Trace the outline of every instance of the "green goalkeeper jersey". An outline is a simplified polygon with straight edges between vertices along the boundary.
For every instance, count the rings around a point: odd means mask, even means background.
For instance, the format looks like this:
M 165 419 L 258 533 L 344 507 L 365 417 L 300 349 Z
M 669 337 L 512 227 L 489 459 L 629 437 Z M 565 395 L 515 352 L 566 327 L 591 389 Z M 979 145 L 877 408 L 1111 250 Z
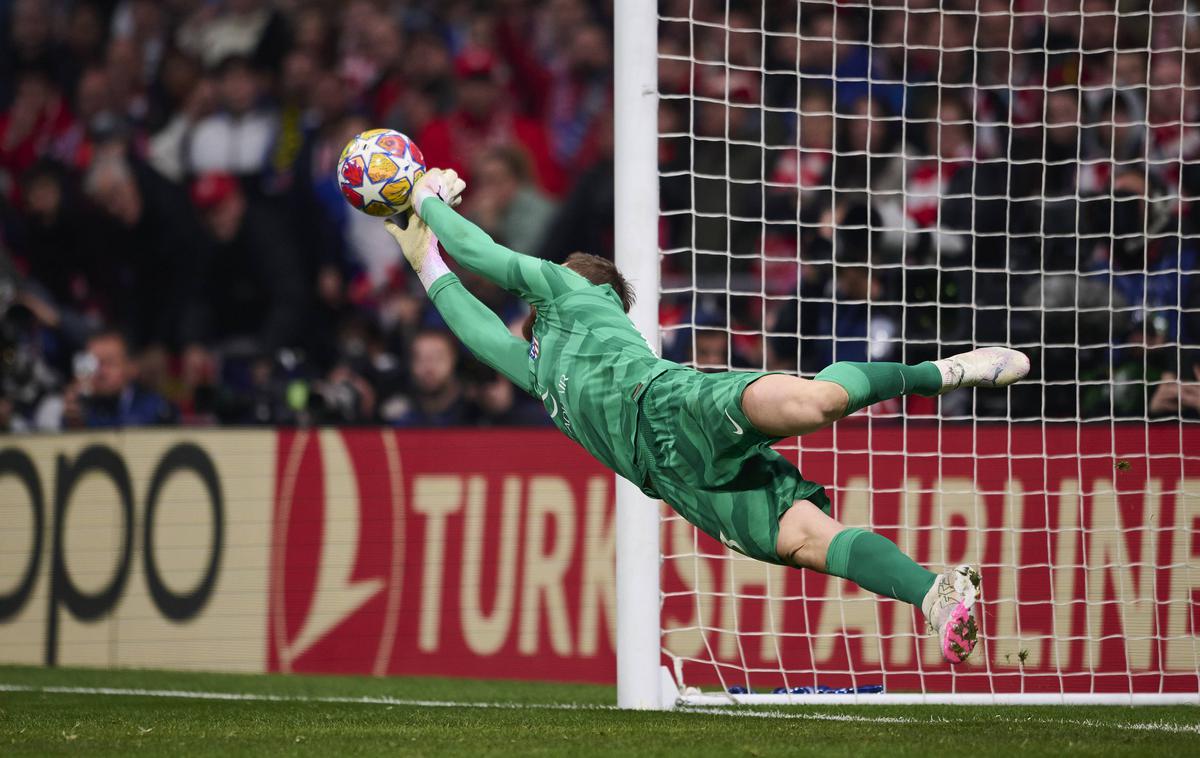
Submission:
M 487 234 L 434 197 L 423 203 L 423 216 L 448 253 L 466 269 L 492 281 L 537 308 L 532 343 L 514 336 L 493 312 L 468 293 L 454 273 L 443 275 L 429 288 L 429 295 L 453 332 L 481 360 L 503 374 L 521 388 L 541 399 L 556 426 L 608 467 L 640 486 L 646 473 L 635 464 L 637 400 L 653 378 L 678 365 L 658 358 L 624 312 L 620 298 L 609 284 L 597 286 L 568 268 L 510 250 L 494 242 Z

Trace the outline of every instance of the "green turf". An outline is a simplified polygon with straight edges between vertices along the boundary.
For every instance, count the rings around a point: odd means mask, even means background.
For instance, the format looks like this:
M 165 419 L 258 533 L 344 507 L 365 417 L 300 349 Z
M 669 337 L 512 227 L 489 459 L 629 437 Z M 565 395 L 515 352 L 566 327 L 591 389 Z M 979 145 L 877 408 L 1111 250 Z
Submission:
M 720 712 L 635 713 L 612 710 L 613 689 L 599 686 L 435 679 L 266 676 L 0 667 L 0 684 L 40 688 L 33 692 L 0 692 L 0 754 L 179 755 L 356 754 L 496 756 L 500 755 L 741 756 L 804 755 L 959 756 L 1160 755 L 1200 755 L 1200 709 L 1189 707 L 1158 708 L 792 707 L 763 710 L 722 708 Z M 268 695 L 289 699 L 274 701 L 227 701 L 164 697 L 47 692 L 53 687 L 167 690 Z M 515 707 L 419 706 L 413 704 L 304 701 L 315 696 L 508 704 Z

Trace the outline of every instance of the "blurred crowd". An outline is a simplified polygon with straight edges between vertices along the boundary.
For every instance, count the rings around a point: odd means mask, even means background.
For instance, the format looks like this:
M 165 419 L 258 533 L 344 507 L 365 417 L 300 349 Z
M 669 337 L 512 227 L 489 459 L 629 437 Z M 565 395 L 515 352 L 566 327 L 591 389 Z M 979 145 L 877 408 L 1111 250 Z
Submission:
M 1195 4 L 1179 0 L 910 0 L 906 2 L 735 4 L 679 1 L 662 3 L 660 78 L 666 291 L 672 291 L 665 342 L 689 344 L 698 363 L 770 368 L 810 375 L 834 360 L 925 360 L 981 344 L 1010 344 L 1031 352 L 1033 380 L 1009 392 L 944 398 L 940 412 L 1018 418 L 1131 418 L 1200 415 L 1200 209 L 1200 21 Z M 906 413 L 933 413 L 933 402 L 911 398 Z
M 164 423 L 470 425 L 548 424 L 542 407 L 460 349 L 377 221 L 347 206 L 334 182 L 334 159 L 354 133 L 385 125 L 413 136 L 431 165 L 455 167 L 469 182 L 463 212 L 511 248 L 559 262 L 575 250 L 613 256 L 612 2 L 592 0 L 0 0 L 0 430 L 43 430 Z M 942 410 L 1022 417 L 1200 416 L 1200 316 L 1195 199 L 1200 192 L 1200 29 L 1183 0 L 1112 0 L 925 0 L 825 3 L 665 0 L 660 3 L 660 142 L 664 355 L 708 369 L 765 367 L 810 375 L 833 360 L 920 360 L 973 344 L 1004 343 L 1030 348 L 1040 382 Z M 515 327 L 526 306 L 484 281 L 464 275 L 467 286 Z M 933 403 L 911 402 L 907 413 L 932 413 Z
M 334 180 L 334 160 L 357 132 L 385 125 L 414 137 L 431 165 L 456 167 L 471 184 L 465 212 L 503 244 L 556 261 L 581 248 L 612 256 L 611 16 L 585 1 L 509 2 L 326 0 L 14 0 L 0 3 L 0 356 L 0 429 L 52 429 L 160 423 L 225 424 L 387 423 L 403 426 L 549 423 L 539 405 L 459 349 L 379 222 L 348 207 Z M 511 323 L 523 320 L 525 306 L 493 286 L 469 277 L 469 287 Z

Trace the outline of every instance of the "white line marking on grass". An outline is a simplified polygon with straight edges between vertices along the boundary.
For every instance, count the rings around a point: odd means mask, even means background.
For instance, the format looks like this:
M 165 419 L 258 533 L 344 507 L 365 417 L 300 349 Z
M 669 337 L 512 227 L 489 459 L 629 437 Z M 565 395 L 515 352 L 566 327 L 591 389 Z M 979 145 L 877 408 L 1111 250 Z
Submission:
M 226 701 L 277 702 L 355 704 L 445 708 L 464 707 L 510 709 L 526 709 L 615 710 L 617 706 L 577 704 L 529 704 L 513 702 L 466 702 L 394 698 L 387 696 L 348 696 L 284 695 L 264 693 L 248 693 L 126 688 L 49 686 L 44 687 L 21 685 L 0 684 L 0 692 L 12 692 L 176 698 Z
M 824 721 L 922 725 L 935 723 L 942 724 L 977 724 L 981 722 L 939 717 L 922 718 L 889 716 L 865 716 L 850 714 L 810 713 L 798 713 L 776 710 L 733 710 L 701 707 L 697 708 L 681 707 L 679 711 L 715 715 Z M 1122 730 L 1153 731 L 1200 734 L 1200 724 L 1183 724 L 1163 721 L 1145 722 L 1113 722 L 1085 719 L 990 718 L 994 723 L 1015 724 L 1034 724 L 1102 728 L 1106 727 Z
M 38 686 L 0 683 L 0 692 L 173 698 L 223 701 L 352 704 L 436 708 L 471 708 L 517 710 L 531 709 L 586 711 L 617 711 L 616 705 L 592 704 L 423 700 L 397 698 L 386 696 L 340 696 L 300 695 L 102 687 Z M 680 706 L 675 712 L 717 716 L 862 723 L 918 725 L 936 724 L 979 724 L 976 720 L 951 719 L 940 717 L 868 716 L 849 714 L 771 710 L 755 710 L 733 707 L 710 707 Z M 1021 723 L 1155 732 L 1200 734 L 1200 723 L 1186 724 L 1162 721 L 1144 722 L 1113 722 L 1090 719 L 989 718 L 994 723 L 1017 724 Z

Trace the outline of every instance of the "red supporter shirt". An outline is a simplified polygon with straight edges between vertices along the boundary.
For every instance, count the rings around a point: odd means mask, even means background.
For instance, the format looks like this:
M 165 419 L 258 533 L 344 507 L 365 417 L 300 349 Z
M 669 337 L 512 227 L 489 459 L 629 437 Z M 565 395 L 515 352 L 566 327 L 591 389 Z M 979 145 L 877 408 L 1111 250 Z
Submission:
M 537 121 L 507 112 L 497 113 L 482 121 L 474 119 L 460 110 L 431 121 L 416 140 L 430 167 L 453 168 L 470 185 L 470 170 L 483 152 L 492 147 L 515 144 L 522 146 L 530 156 L 539 185 L 550 194 L 561 195 L 566 188 L 568 180 L 551 155 L 543 127 Z
M 55 97 L 50 100 L 37 115 L 34 123 L 20 134 L 13 134 L 14 125 L 11 110 L 0 114 L 0 168 L 10 171 L 14 178 L 18 178 L 40 158 L 47 155 L 71 128 L 73 118 L 62 99 Z

